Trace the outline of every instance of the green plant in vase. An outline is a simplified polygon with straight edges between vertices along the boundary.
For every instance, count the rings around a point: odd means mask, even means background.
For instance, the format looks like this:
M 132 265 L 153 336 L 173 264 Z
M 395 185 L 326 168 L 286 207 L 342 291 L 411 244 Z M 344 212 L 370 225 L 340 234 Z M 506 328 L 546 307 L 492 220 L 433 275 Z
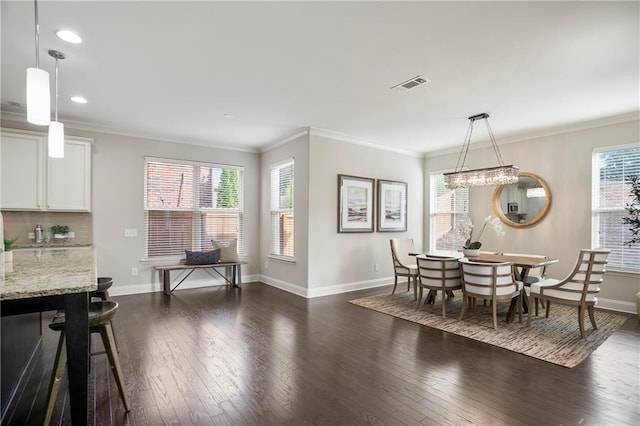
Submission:
M 622 218 L 623 224 L 629 225 L 629 230 L 631 233 L 630 239 L 624 243 L 628 245 L 629 249 L 634 244 L 640 243 L 640 176 L 628 176 L 626 180 L 630 184 L 631 202 L 626 205 L 625 210 L 627 211 L 627 215 Z M 640 318 L 640 291 L 636 295 L 636 308 L 638 317 Z
M 5 238 L 3 242 L 4 246 L 4 252 L 3 254 L 4 258 L 4 262 L 12 262 L 13 260 L 13 255 L 12 251 L 14 245 L 18 239 L 17 237 L 12 239 L 7 239 Z
M 66 235 L 69 231 L 69 227 L 66 225 L 54 225 L 50 228 L 54 238 L 54 242 L 64 242 L 66 239 Z

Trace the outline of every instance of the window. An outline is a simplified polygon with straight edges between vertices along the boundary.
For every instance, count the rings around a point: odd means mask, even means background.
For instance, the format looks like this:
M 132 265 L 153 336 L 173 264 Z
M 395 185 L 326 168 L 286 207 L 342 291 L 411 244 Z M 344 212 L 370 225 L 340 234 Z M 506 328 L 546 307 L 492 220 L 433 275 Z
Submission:
M 239 255 L 244 253 L 242 200 L 243 171 L 242 167 L 226 166 L 171 160 L 145 158 L 145 175 L 144 179 L 145 197 L 144 203 L 145 215 L 145 258 L 156 258 L 170 256 L 184 256 L 184 250 L 212 250 L 211 239 L 225 243 L 237 238 Z
M 464 220 L 468 217 L 469 188 L 449 189 L 445 186 L 443 172 L 437 172 L 430 175 L 430 236 L 429 251 L 441 250 L 454 251 L 461 249 L 465 242 L 465 238 L 455 231 L 455 226 L 457 222 Z
M 640 272 L 640 246 L 637 244 L 630 246 L 624 243 L 632 238 L 627 224 L 623 224 L 622 219 L 626 214 L 625 206 L 631 202 L 630 185 L 627 180 L 628 176 L 640 175 L 640 148 L 636 145 L 626 146 L 596 150 L 593 154 L 592 238 L 592 246 L 598 248 L 606 248 L 611 250 L 608 267 L 610 269 L 624 270 L 634 272 Z
M 294 249 L 294 160 L 290 159 L 286 161 L 272 166 L 271 171 L 271 226 L 272 230 L 271 235 L 271 248 L 270 252 L 271 256 L 280 257 L 289 260 L 293 260 L 295 252 Z

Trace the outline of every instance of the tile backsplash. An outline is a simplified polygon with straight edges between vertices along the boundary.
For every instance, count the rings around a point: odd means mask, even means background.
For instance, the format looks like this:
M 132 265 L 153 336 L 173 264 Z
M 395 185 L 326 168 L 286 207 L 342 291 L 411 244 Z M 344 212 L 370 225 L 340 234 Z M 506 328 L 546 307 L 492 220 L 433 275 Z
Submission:
M 75 237 L 68 240 L 67 244 L 72 245 L 81 245 L 92 244 L 93 240 L 92 231 L 92 217 L 91 213 L 78 212 L 43 212 L 21 211 L 2 211 L 4 226 L 4 237 L 10 239 L 18 237 L 15 247 L 21 247 L 31 245 L 36 242 L 32 239 L 28 239 L 28 234 L 34 232 L 36 225 L 40 224 L 43 229 L 45 238 L 48 236 L 53 243 L 53 237 L 51 231 L 51 226 L 56 225 L 65 225 L 69 226 L 69 231 L 75 233 Z

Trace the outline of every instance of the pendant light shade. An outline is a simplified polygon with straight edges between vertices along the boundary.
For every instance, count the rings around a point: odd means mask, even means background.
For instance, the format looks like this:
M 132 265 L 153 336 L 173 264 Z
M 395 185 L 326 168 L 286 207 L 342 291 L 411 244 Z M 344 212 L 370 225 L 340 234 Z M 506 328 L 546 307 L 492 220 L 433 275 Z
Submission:
M 26 79 L 27 121 L 32 124 L 39 125 L 48 125 L 50 121 L 50 105 L 49 76 L 48 72 L 40 69 L 39 58 L 39 34 L 38 11 L 37 0 L 34 0 L 35 30 L 35 40 L 36 66 L 33 68 L 27 68 L 27 72 Z
M 27 119 L 29 123 L 37 125 L 49 125 L 51 113 L 50 110 L 50 102 L 49 73 L 39 68 L 27 68 Z
M 48 153 L 49 157 L 54 158 L 64 158 L 64 124 L 60 122 L 56 121 L 52 121 L 49 123 L 48 144 Z
M 48 137 L 48 155 L 52 158 L 64 158 L 64 124 L 58 121 L 58 100 L 59 96 L 58 91 L 58 60 L 65 59 L 65 55 L 61 52 L 54 50 L 48 50 L 49 55 L 55 59 L 55 119 L 50 121 Z

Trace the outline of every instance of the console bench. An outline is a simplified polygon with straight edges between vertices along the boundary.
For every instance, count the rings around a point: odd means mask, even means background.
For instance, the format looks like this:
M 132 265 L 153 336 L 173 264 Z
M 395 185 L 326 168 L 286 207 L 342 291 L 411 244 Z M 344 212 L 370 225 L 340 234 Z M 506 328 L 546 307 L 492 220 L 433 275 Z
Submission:
M 161 283 L 165 294 L 169 295 L 187 278 L 197 269 L 204 269 L 211 273 L 211 271 L 215 272 L 218 276 L 222 277 L 227 284 L 232 286 L 238 288 L 241 283 L 241 265 L 248 263 L 244 261 L 237 262 L 222 262 L 213 264 L 193 265 L 180 264 L 174 265 L 156 266 L 154 267 L 160 274 Z M 180 271 L 184 274 L 179 277 L 181 279 L 172 289 L 171 271 Z M 225 272 L 223 275 L 217 268 L 225 268 Z

